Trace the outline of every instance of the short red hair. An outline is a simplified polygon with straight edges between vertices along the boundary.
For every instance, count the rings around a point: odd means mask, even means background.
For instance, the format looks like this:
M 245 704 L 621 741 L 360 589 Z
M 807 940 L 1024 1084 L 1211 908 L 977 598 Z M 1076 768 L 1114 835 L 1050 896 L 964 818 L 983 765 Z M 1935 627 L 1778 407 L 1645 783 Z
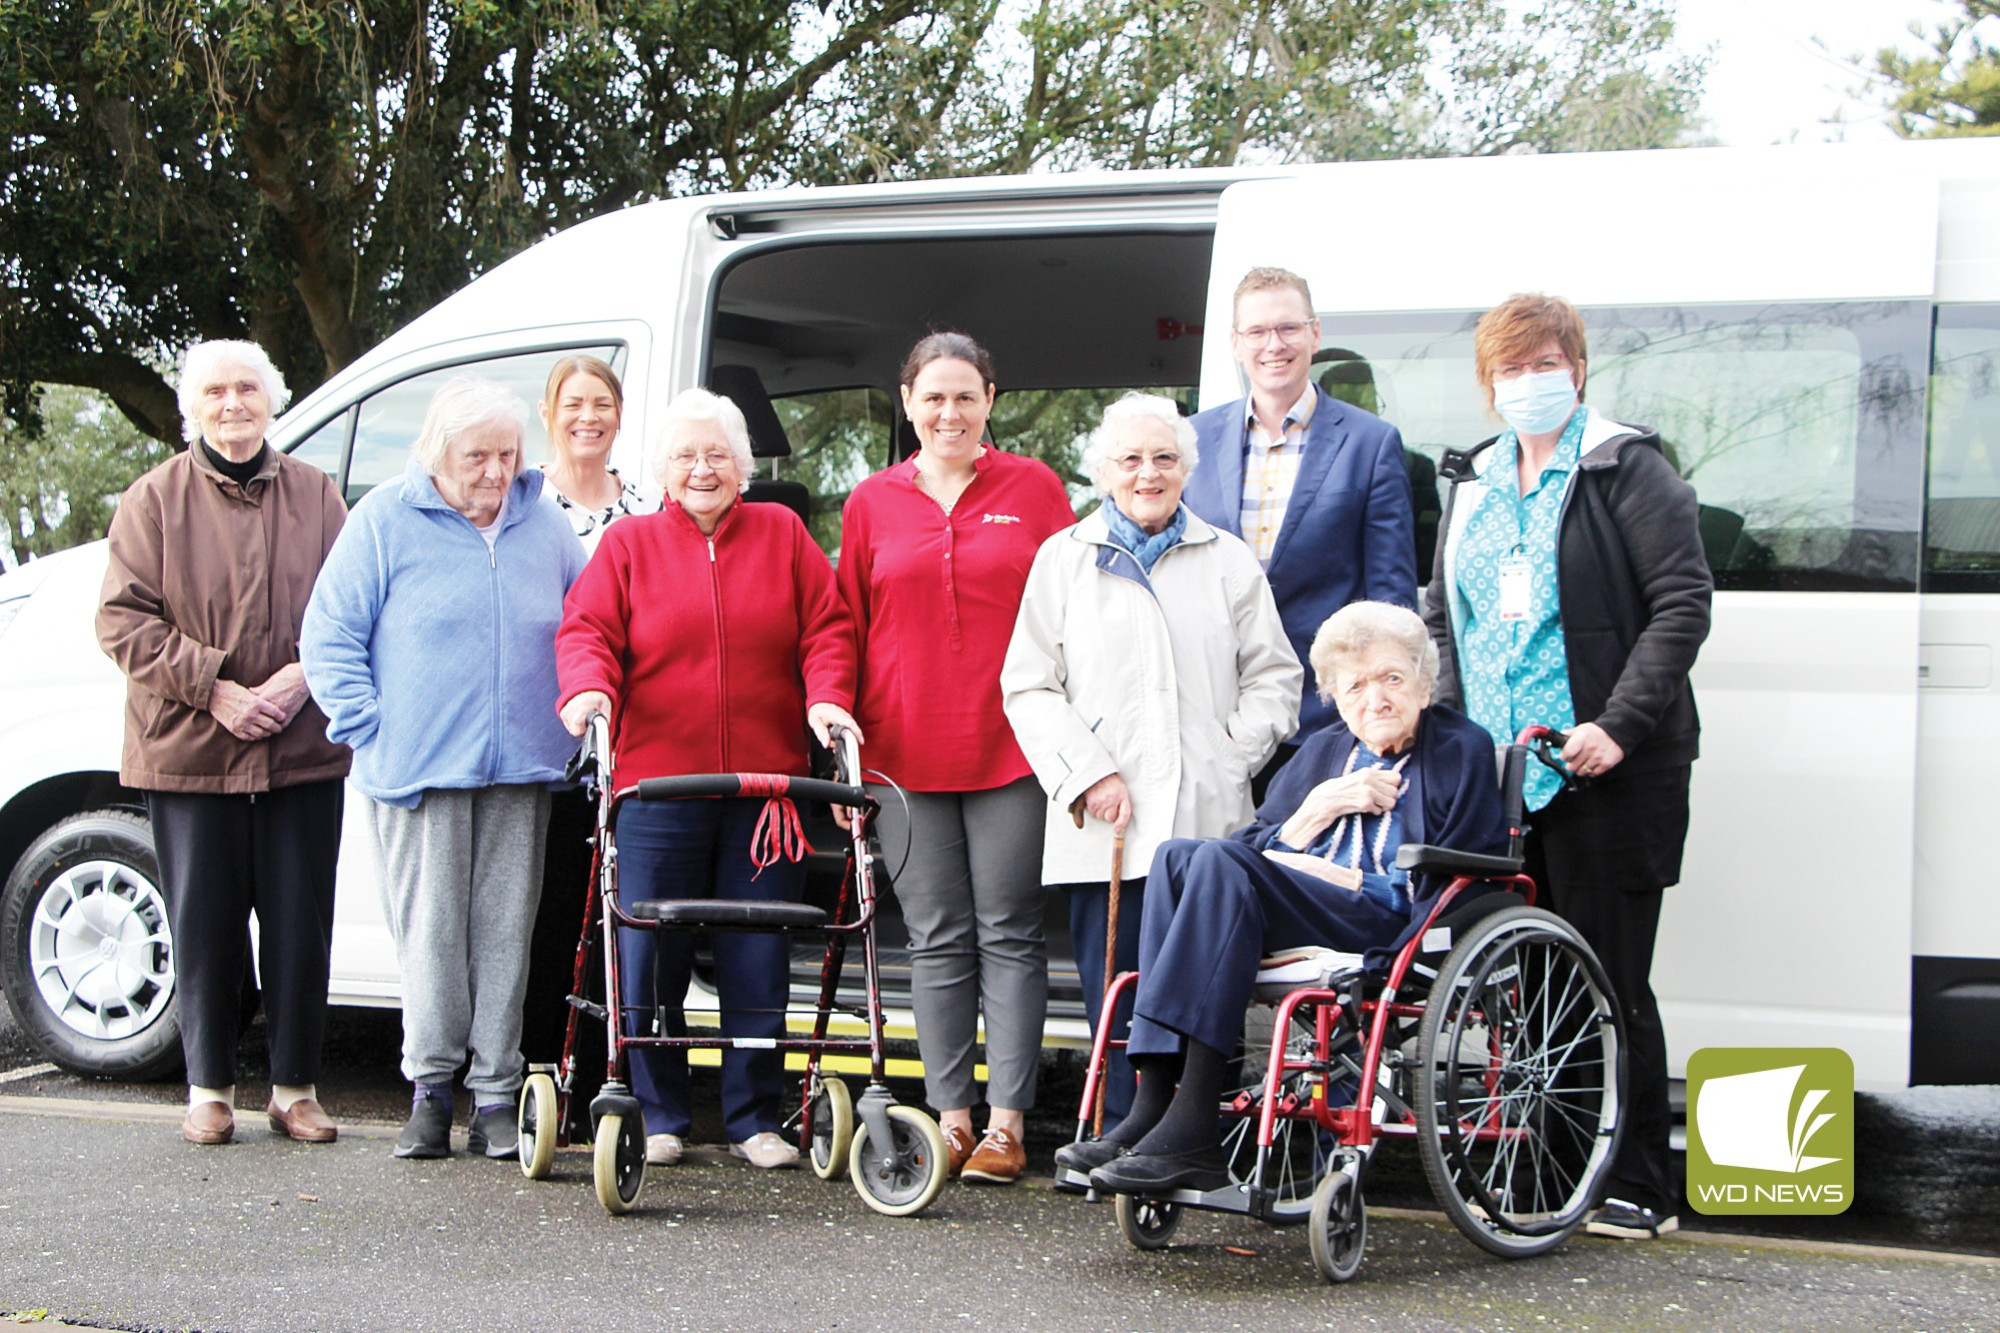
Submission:
M 1579 375 L 1587 366 L 1587 341 L 1582 317 L 1574 305 L 1562 298 L 1536 293 L 1522 293 L 1511 296 L 1480 318 L 1474 336 L 1475 374 L 1486 395 L 1487 407 L 1492 408 L 1495 371 L 1502 366 L 1530 358 L 1551 340 L 1557 342 Z

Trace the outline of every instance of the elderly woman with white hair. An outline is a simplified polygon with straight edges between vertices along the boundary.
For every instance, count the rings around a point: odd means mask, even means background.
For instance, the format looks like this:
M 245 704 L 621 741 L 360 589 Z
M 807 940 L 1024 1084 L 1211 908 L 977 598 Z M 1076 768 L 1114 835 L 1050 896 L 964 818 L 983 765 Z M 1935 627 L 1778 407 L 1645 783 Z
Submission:
M 198 1145 L 228 1142 L 234 1131 L 235 1065 L 249 917 L 257 916 L 273 1088 L 266 1114 L 273 1131 L 307 1142 L 332 1142 L 338 1131 L 317 1101 L 342 797 L 349 752 L 326 737 L 324 720 L 308 696 L 298 658 L 301 619 L 315 579 L 345 520 L 345 507 L 327 474 L 268 448 L 265 428 L 288 400 L 283 378 L 255 343 L 213 340 L 188 349 L 177 388 L 188 449 L 140 477 L 123 495 L 110 525 L 109 564 L 96 625 L 101 645 L 129 680 L 121 782 L 146 797 L 171 928 L 189 1101 L 182 1136 Z
M 593 712 L 611 721 L 618 788 L 656 777 L 722 772 L 808 773 L 807 726 L 824 744 L 834 723 L 851 728 L 857 660 L 853 632 L 827 558 L 789 507 L 740 501 L 753 469 L 743 412 L 726 397 L 691 388 L 668 404 L 652 461 L 668 501 L 658 513 L 625 518 L 610 528 L 569 596 L 557 643 L 562 723 L 579 736 Z M 803 892 L 804 864 L 780 860 L 757 871 L 751 847 L 763 801 L 749 798 L 627 803 L 618 814 L 619 896 L 626 903 L 658 898 L 795 899 Z M 713 939 L 723 1034 L 741 1038 L 781 1037 L 789 987 L 789 960 L 783 936 L 719 932 Z M 765 1168 L 797 1165 L 798 1151 L 779 1135 L 781 1064 L 775 1051 L 731 1049 L 722 1056 L 723 1123 L 734 1154 Z M 668 1035 L 686 1035 L 680 1009 L 694 955 L 691 936 L 627 929 L 620 937 L 622 1012 L 635 1028 L 659 1006 L 667 1011 Z M 633 1053 L 630 1078 L 646 1122 L 648 1163 L 677 1163 L 691 1124 L 686 1053 L 653 1049 Z
M 1331 615 L 1316 634 L 1310 654 L 1320 694 L 1334 705 L 1338 720 L 1310 738 L 1274 782 L 1254 821 L 1223 839 L 1170 841 L 1157 852 L 1147 884 L 1136 1003 L 1128 1054 L 1139 1075 L 1132 1111 L 1114 1133 L 1062 1149 L 1060 1164 L 1089 1172 L 1094 1188 L 1144 1195 L 1177 1188 L 1218 1189 L 1229 1181 L 1215 1112 L 1261 958 L 1275 950 L 1313 944 L 1359 954 L 1394 944 L 1443 885 L 1435 875 L 1413 881 L 1394 864 L 1402 843 L 1429 843 L 1487 855 L 1504 853 L 1508 838 L 1491 737 L 1459 712 L 1431 703 L 1438 655 L 1416 613 L 1387 603 L 1356 602 Z
M 571 744 L 556 717 L 555 639 L 565 593 L 585 565 L 583 548 L 560 511 L 540 501 L 543 474 L 521 467 L 526 408 L 511 392 L 491 382 L 459 377 L 432 397 L 401 484 L 378 486 L 358 504 L 328 559 L 306 611 L 302 655 L 311 692 L 329 718 L 328 735 L 354 747 L 353 783 L 367 798 L 378 879 L 402 974 L 403 1074 L 415 1085 L 412 1113 L 393 1150 L 397 1157 L 430 1158 L 449 1155 L 454 1073 L 470 1060 L 465 1083 L 475 1105 L 466 1147 L 475 1154 L 504 1159 L 516 1151 L 515 1101 L 522 1079 L 521 1006 L 552 785 L 561 780 Z
M 1137 966 L 1143 885 L 1159 847 L 1171 838 L 1215 838 L 1251 819 L 1250 779 L 1297 726 L 1302 675 L 1262 569 L 1243 541 L 1208 524 L 1181 504 L 1181 493 L 1196 461 L 1196 433 L 1167 398 L 1133 393 L 1107 406 L 1082 458 L 1104 501 L 1089 516 L 1045 541 L 1034 561 L 1001 676 L 1004 706 L 1016 736 L 1053 806 L 1043 827 L 1042 882 L 1066 889 L 1075 955 L 1092 1029 L 1100 1023 L 1111 847 L 1116 830 L 1125 832 L 1123 867 L 1116 963 L 1121 971 Z M 1107 1083 L 1105 1121 L 1115 1128 L 1132 1104 L 1132 1071 L 1116 1057 Z M 1113 1037 L 1124 1038 L 1130 1002 L 1113 1020 Z

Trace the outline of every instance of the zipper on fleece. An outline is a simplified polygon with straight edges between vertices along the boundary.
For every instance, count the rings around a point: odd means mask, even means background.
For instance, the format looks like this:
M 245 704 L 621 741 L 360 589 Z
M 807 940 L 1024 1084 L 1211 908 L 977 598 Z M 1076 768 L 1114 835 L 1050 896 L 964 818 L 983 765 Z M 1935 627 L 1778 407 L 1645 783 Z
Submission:
M 712 611 L 716 651 L 715 668 L 716 734 L 719 772 L 733 772 L 729 756 L 727 739 L 726 672 L 726 642 L 719 570 L 714 535 L 707 535 L 706 540 L 711 568 Z

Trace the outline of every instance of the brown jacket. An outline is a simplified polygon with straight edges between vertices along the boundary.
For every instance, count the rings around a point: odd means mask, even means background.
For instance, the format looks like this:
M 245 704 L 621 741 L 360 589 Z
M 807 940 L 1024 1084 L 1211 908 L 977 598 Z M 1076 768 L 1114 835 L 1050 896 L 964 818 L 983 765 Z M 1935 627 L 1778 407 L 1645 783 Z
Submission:
M 217 678 L 255 687 L 298 657 L 299 628 L 316 576 L 345 519 L 345 507 L 331 480 L 318 468 L 267 449 L 263 466 L 242 488 L 215 471 L 198 444 L 148 472 L 124 492 L 109 529 L 109 567 L 96 623 L 100 644 L 129 679 L 121 781 L 131 788 L 173 792 L 250 793 L 345 776 L 350 766 L 350 750 L 326 740 L 326 718 L 310 698 L 285 730 L 265 741 L 243 741 L 230 734 L 207 709 Z

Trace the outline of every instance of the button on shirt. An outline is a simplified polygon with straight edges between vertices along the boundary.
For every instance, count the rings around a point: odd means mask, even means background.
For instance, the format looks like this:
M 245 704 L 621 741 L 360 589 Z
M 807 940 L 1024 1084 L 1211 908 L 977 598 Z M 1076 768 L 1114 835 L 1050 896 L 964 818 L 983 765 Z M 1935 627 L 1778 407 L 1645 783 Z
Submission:
M 1239 516 L 1241 535 L 1263 567 L 1268 567 L 1297 478 L 1305 437 L 1316 403 L 1314 387 L 1309 383 L 1300 398 L 1286 411 L 1280 438 L 1271 438 L 1256 419 L 1254 399 L 1246 398 L 1244 481 Z
M 1587 410 L 1576 411 L 1531 491 L 1519 494 L 1519 438 L 1510 430 L 1495 443 L 1482 473 L 1484 492 L 1465 529 L 1456 562 L 1456 585 L 1467 609 L 1459 662 L 1467 713 L 1500 743 L 1510 742 L 1524 726 L 1539 724 L 1567 732 L 1575 722 L 1560 609 L 1557 570 L 1557 536 L 1565 498 L 1577 468 Z M 1528 604 L 1524 618 L 1501 619 L 1502 562 L 1518 554 L 1528 566 Z M 1545 807 L 1560 789 L 1560 778 L 1542 764 L 1528 764 L 1524 800 L 1529 811 Z

